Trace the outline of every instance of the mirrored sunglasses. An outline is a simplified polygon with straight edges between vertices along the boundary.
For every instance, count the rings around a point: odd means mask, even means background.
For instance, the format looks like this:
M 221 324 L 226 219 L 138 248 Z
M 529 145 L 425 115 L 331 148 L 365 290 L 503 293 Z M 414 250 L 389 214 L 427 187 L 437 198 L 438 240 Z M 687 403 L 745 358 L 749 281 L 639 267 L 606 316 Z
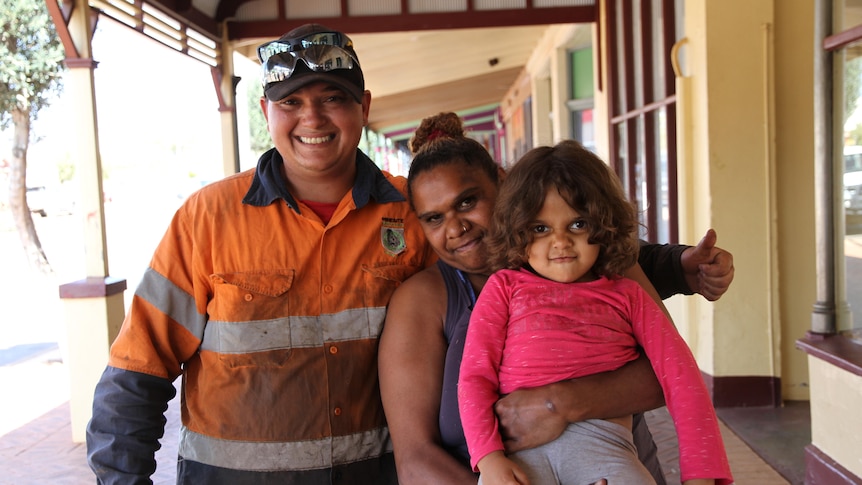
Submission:
M 286 52 L 296 52 L 318 45 L 325 45 L 353 49 L 352 39 L 339 32 L 321 32 L 308 35 L 299 39 L 287 40 L 278 40 L 269 42 L 258 47 L 257 52 L 259 60 L 264 63 L 274 55 Z
M 300 60 L 305 63 L 311 71 L 325 72 L 337 69 L 353 69 L 359 62 L 347 51 L 339 47 L 327 45 L 317 45 L 298 51 L 286 51 L 279 54 L 270 56 L 262 65 L 262 86 L 287 80 L 294 72 L 297 64 Z

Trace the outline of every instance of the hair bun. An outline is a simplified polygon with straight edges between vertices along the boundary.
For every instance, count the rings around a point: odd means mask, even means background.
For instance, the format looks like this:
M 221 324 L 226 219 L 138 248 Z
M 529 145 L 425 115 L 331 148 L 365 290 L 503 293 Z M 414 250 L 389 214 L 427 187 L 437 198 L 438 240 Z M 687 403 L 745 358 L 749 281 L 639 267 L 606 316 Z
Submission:
M 465 133 L 463 122 L 459 116 L 453 112 L 442 112 L 435 115 L 424 118 L 412 137 L 410 141 L 410 150 L 414 155 L 426 147 L 435 140 L 441 140 L 447 138 L 456 138 L 465 137 Z

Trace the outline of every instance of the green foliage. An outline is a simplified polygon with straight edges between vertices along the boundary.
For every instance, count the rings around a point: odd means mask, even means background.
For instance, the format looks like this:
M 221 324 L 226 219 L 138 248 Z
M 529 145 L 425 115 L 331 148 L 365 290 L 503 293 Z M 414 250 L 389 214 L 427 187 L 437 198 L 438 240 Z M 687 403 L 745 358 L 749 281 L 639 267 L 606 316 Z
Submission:
M 70 181 L 74 179 L 75 171 L 76 167 L 74 163 L 69 160 L 69 155 L 67 154 L 64 160 L 56 162 L 59 181 L 63 183 Z
M 862 124 L 856 124 L 850 132 L 845 132 L 845 145 L 858 145 L 862 144 Z
M 273 146 L 267 127 L 266 120 L 260 107 L 260 98 L 262 94 L 259 85 L 256 85 L 246 90 L 247 96 L 249 119 L 249 128 L 251 149 L 259 156 Z
M 0 127 L 5 128 L 10 124 L 10 113 L 16 109 L 23 112 L 29 112 L 34 119 L 41 108 L 46 107 L 61 89 L 61 75 L 63 68 L 64 51 L 57 34 L 44 0 L 5 0 L 0 3 Z

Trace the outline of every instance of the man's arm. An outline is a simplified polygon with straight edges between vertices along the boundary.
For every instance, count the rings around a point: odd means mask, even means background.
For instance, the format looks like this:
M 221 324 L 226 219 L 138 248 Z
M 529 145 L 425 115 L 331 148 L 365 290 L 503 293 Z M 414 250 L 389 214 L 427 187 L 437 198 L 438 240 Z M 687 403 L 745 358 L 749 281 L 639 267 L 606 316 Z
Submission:
M 408 279 L 395 291 L 389 305 L 379 350 L 379 373 L 381 394 L 393 445 L 399 482 L 403 484 L 476 484 L 476 477 L 468 467 L 458 461 L 443 448 L 438 423 L 442 391 L 444 364 L 447 346 L 443 332 L 443 316 L 445 311 L 446 295 L 441 278 L 438 283 L 439 274 L 426 269 Z
M 87 427 L 86 435 L 88 463 L 96 475 L 100 484 L 108 485 L 151 484 L 150 476 L 157 470 L 154 454 L 160 447 L 158 440 L 163 436 L 166 420 L 164 416 L 168 402 L 176 395 L 176 389 L 168 379 L 120 369 L 108 366 L 95 389 L 93 416 Z

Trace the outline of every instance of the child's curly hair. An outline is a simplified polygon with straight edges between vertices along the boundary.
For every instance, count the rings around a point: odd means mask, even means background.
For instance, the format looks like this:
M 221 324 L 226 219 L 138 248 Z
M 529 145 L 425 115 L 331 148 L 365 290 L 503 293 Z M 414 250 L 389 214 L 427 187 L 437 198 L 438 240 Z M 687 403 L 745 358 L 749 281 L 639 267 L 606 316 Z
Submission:
M 556 189 L 564 200 L 586 220 L 589 226 L 589 243 L 601 245 L 600 252 L 593 269 L 599 275 L 615 278 L 637 262 L 639 243 L 637 236 L 638 221 L 635 206 L 627 201 L 618 178 L 602 160 L 576 141 L 564 141 L 553 147 L 538 147 L 527 152 L 510 170 L 502 184 L 496 201 L 490 234 L 487 240 L 492 269 L 523 267 L 527 260 L 527 246 L 532 240 L 533 235 L 530 228 L 543 204 L 548 190 Z
M 417 176 L 424 172 L 429 171 L 443 164 L 462 163 L 467 166 L 481 169 L 495 185 L 498 181 L 498 166 L 486 148 L 482 144 L 466 135 L 462 119 L 454 112 L 442 112 L 423 119 L 410 141 L 410 148 L 414 156 L 408 174 L 407 194 L 409 203 L 413 209 L 413 184 Z

